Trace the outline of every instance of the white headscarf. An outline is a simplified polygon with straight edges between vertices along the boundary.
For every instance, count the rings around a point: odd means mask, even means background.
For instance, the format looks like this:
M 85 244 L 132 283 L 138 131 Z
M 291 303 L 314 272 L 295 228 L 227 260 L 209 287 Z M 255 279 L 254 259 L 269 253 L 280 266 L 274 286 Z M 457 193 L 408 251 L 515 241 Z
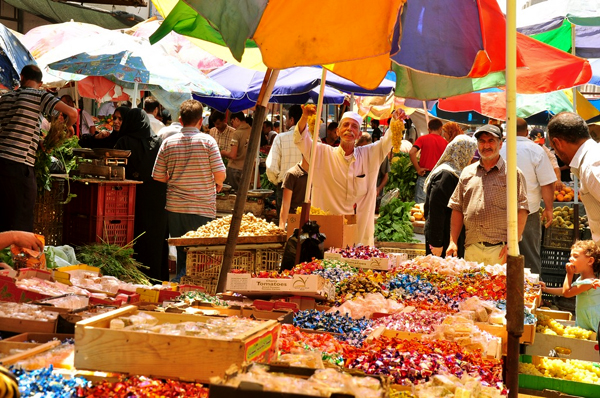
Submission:
M 470 163 L 477 148 L 477 143 L 475 139 L 463 134 L 455 137 L 447 146 L 440 158 L 427 178 L 424 185 L 425 193 L 427 191 L 432 178 L 439 173 L 446 170 L 459 177 L 463 169 Z

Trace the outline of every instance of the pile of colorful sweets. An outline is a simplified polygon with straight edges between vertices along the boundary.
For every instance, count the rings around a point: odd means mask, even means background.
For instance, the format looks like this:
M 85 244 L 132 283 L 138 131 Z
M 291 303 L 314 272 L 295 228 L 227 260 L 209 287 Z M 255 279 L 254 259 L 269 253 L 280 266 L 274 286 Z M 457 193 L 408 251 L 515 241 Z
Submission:
M 341 282 L 336 287 L 336 303 L 342 303 L 348 300 L 352 300 L 356 297 L 362 297 L 370 293 L 381 293 L 386 299 L 389 295 L 389 292 L 382 287 L 381 284 L 375 281 L 367 274 L 361 272 L 356 275 Z
M 351 369 L 357 369 L 371 375 L 389 375 L 395 384 L 405 384 L 409 382 L 417 384 L 423 381 L 428 381 L 431 376 L 442 372 L 446 372 L 460 377 L 464 374 L 478 377 L 486 384 L 501 387 L 502 364 L 500 360 L 483 358 L 480 353 L 471 353 L 456 343 L 443 340 L 406 340 L 394 338 L 381 337 L 365 343 L 360 347 L 349 347 L 345 350 L 346 362 L 345 367 Z
M 335 334 L 334 337 L 351 345 L 359 346 L 367 336 L 363 332 L 370 327 L 373 321 L 369 319 L 354 319 L 347 315 L 340 315 L 339 312 L 333 313 L 329 313 L 313 310 L 304 310 L 295 314 L 293 323 L 297 328 L 319 331 L 323 331 Z
M 323 268 L 315 270 L 313 274 L 319 275 L 328 280 L 335 286 L 344 281 L 356 275 L 358 271 L 357 269 L 349 265 L 345 262 L 338 260 L 324 259 L 322 262 Z
M 360 259 L 367 260 L 371 258 L 388 258 L 389 256 L 385 253 L 375 247 L 365 246 L 360 245 L 352 247 L 347 246 L 345 249 L 335 249 L 331 251 L 339 254 L 344 258 L 356 259 Z
M 437 291 L 431 283 L 419 276 L 406 274 L 396 274 L 396 276 L 387 282 L 387 289 L 391 292 L 397 290 L 402 290 L 396 293 L 404 296 L 412 296 L 417 294 L 430 295 L 437 294 Z
M 434 333 L 434 327 L 441 324 L 449 314 L 444 312 L 424 310 L 416 310 L 409 312 L 401 312 L 377 319 L 373 323 L 372 328 L 374 329 L 380 326 L 384 326 L 387 329 L 407 332 L 429 334 Z
M 164 380 L 154 379 L 142 376 L 134 376 L 115 382 L 104 381 L 89 388 L 84 391 L 82 397 L 95 398 L 129 398 L 133 397 L 140 398 L 151 398 L 160 397 L 179 398 L 188 397 L 207 398 L 209 389 L 198 383 L 183 382 L 172 380 Z
M 19 391 L 22 397 L 37 397 L 60 398 L 84 397 L 83 391 L 91 385 L 86 379 L 79 377 L 74 377 L 66 378 L 59 374 L 53 373 L 53 366 L 30 371 L 22 369 L 12 369 L 12 371 L 18 379 L 19 387 Z
M 322 359 L 343 367 L 344 360 L 342 354 L 346 344 L 335 339 L 332 334 L 324 333 L 313 333 L 305 332 L 294 326 L 283 323 L 278 341 L 279 354 L 295 353 L 302 350 L 315 351 L 320 351 L 322 354 Z

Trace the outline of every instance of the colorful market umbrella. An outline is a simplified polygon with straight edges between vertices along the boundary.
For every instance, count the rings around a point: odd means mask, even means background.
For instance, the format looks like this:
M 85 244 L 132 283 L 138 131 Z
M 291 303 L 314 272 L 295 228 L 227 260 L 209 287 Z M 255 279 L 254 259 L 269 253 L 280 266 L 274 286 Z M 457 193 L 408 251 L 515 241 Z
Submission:
M 196 99 L 223 112 L 228 109 L 233 112 L 247 109 L 253 107 L 258 99 L 265 73 L 232 64 L 228 64 L 208 74 L 209 77 L 225 87 L 231 92 L 231 96 L 224 97 L 213 95 L 209 96 L 195 95 Z M 322 72 L 320 68 L 303 67 L 289 68 L 281 71 L 272 91 L 269 102 L 292 104 L 306 103 L 309 98 L 316 102 L 318 97 L 316 89 L 320 84 Z M 374 90 L 367 90 L 345 79 L 330 74 L 326 82 L 324 104 L 342 104 L 345 96 L 339 91 L 364 95 L 389 95 L 393 88 L 394 82 L 385 79 L 379 87 Z
M 337 74 L 363 87 L 372 89 L 378 86 L 394 63 L 401 69 L 417 70 L 433 74 L 457 77 L 479 77 L 504 69 L 504 24 L 498 24 L 497 19 L 503 16 L 495 0 L 483 0 L 476 2 L 468 0 L 444 0 L 436 2 L 435 8 L 426 0 L 413 0 L 405 5 L 403 0 L 378 0 L 371 2 L 352 0 L 344 4 L 343 18 L 331 18 L 340 12 L 338 1 L 326 0 L 307 13 L 304 3 L 291 3 L 284 0 L 233 2 L 220 2 L 153 0 L 158 10 L 167 16 L 156 33 L 149 38 L 152 43 L 158 41 L 172 30 L 185 35 L 223 46 L 227 45 L 236 59 L 241 60 L 246 49 L 259 48 L 265 65 L 276 70 L 298 66 L 322 65 Z M 367 36 L 362 29 L 349 28 L 349 21 L 359 21 L 371 30 Z M 300 29 L 291 29 L 289 21 L 293 21 Z M 404 6 L 404 13 L 401 24 L 400 13 Z
M 27 49 L 8 28 L 0 23 L 0 84 L 8 89 L 12 89 L 19 85 L 20 79 L 20 73 L 23 67 L 29 64 L 36 64 L 35 60 Z
M 142 90 L 155 90 L 159 88 L 169 92 L 190 93 L 195 92 L 205 95 L 229 95 L 229 91 L 207 77 L 191 65 L 183 63 L 161 51 L 161 47 L 153 47 L 144 39 L 109 31 L 110 35 L 103 37 L 100 45 L 96 44 L 89 50 L 49 64 L 48 68 L 55 74 L 65 80 L 81 80 L 86 76 L 102 76 L 126 88 L 136 88 Z M 70 41 L 68 44 L 80 49 L 79 41 Z
M 225 61 L 194 44 L 191 39 L 172 31 L 159 41 L 160 44 L 168 54 L 175 57 L 181 61 L 189 64 L 205 73 L 209 72 L 225 65 Z M 154 18 L 140 23 L 131 28 L 124 31 L 124 33 L 137 37 L 149 38 L 160 26 L 161 22 Z

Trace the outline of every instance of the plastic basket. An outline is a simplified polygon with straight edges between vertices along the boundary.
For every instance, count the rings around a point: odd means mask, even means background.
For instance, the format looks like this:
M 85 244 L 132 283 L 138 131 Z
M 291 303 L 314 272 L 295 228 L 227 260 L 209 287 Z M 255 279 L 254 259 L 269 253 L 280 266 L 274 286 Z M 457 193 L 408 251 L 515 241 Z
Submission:
M 65 243 L 72 245 L 81 245 L 104 241 L 121 246 L 125 245 L 134 239 L 134 217 L 113 218 L 109 217 L 95 217 L 77 214 L 70 214 L 65 217 L 63 233 Z
M 569 260 L 570 254 L 570 250 L 558 249 L 553 249 L 541 248 L 541 270 L 543 275 L 545 273 L 543 272 L 556 274 L 561 273 L 564 275 L 565 271 L 565 265 Z
M 61 179 L 54 179 L 52 182 L 52 189 L 49 191 L 44 191 L 37 196 L 34 211 L 34 232 L 44 236 L 46 245 L 58 246 L 63 244 L 63 227 L 64 205 L 60 203 L 64 200 L 64 189 L 65 181 Z
M 267 271 L 269 272 L 274 271 L 280 271 L 281 262 L 283 255 L 284 249 L 283 248 L 279 249 L 256 249 L 256 260 L 255 265 L 254 272 Z
M 562 287 L 564 283 L 566 272 L 561 273 L 555 272 L 551 272 L 542 270 L 541 278 L 548 288 Z M 541 297 L 545 300 L 551 300 L 557 296 L 546 293 L 543 293 Z
M 542 246 L 546 248 L 557 249 L 570 249 L 574 242 L 574 229 L 563 228 L 557 227 L 550 227 L 545 230 L 543 240 Z
M 187 250 L 186 265 L 186 276 L 196 278 L 210 279 L 214 277 L 218 279 L 221 266 L 223 259 L 224 249 L 217 249 L 209 247 L 194 247 Z M 251 250 L 242 250 L 234 252 L 231 268 L 243 269 L 249 272 L 254 272 L 255 256 L 255 251 Z
M 69 214 L 90 216 L 91 217 L 105 217 L 120 218 L 134 216 L 135 212 L 135 184 L 109 183 L 87 184 L 76 182 L 71 184 L 71 191 L 76 195 L 67 206 L 66 210 Z

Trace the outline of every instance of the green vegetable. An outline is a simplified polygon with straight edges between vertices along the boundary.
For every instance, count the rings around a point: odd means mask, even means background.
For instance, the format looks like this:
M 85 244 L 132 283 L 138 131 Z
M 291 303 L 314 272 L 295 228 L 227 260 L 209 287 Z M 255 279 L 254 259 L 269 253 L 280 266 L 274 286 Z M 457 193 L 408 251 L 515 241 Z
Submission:
M 44 250 L 46 261 L 46 268 L 49 269 L 54 269 L 58 268 L 58 267 L 55 260 L 55 255 L 54 251 L 49 249 L 49 247 L 45 247 Z
M 4 263 L 12 267 L 14 266 L 12 254 L 10 250 L 10 246 L 0 250 L 0 263 Z
M 417 174 L 408 154 L 404 153 L 395 153 L 390 163 L 390 171 L 388 175 L 388 181 L 385 187 L 385 192 L 393 189 L 398 188 L 399 192 L 399 199 L 406 202 L 414 200 L 414 191 L 417 178 Z
M 375 230 L 375 237 L 376 241 L 417 243 L 419 241 L 413 238 L 414 230 L 410 218 L 410 210 L 414 204 L 412 201 L 406 202 L 398 198 L 394 198 L 387 205 L 380 207 L 379 216 L 376 221 Z
M 105 275 L 113 276 L 123 281 L 137 284 L 152 285 L 151 280 L 140 270 L 150 268 L 138 262 L 132 257 L 134 253 L 133 246 L 134 240 L 123 247 L 105 242 L 79 246 L 77 249 L 77 258 L 83 263 L 92 266 L 100 268 L 102 274 Z
M 275 191 L 275 186 L 273 183 L 272 184 L 268 178 L 266 173 L 262 173 L 260 177 L 260 183 L 261 189 L 270 189 L 274 191 Z

